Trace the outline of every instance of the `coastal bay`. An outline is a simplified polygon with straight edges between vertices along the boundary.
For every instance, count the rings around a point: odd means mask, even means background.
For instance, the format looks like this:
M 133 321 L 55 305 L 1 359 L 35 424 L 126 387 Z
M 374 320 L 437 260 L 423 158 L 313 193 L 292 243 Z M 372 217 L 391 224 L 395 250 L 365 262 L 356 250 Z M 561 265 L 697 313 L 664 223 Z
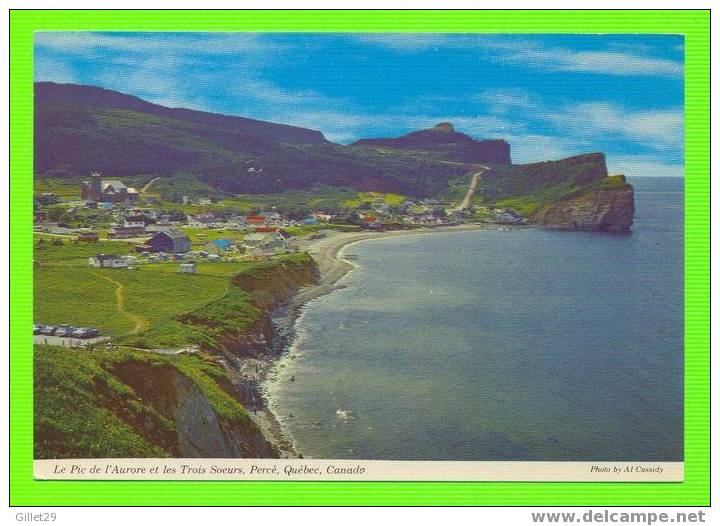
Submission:
M 296 323 L 294 339 L 265 386 L 270 405 L 304 456 L 320 458 L 565 460 L 570 459 L 619 459 L 676 460 L 682 457 L 682 193 L 640 182 L 637 225 L 633 235 L 605 235 L 532 229 L 482 229 L 454 232 L 365 234 L 372 238 L 342 234 L 317 241 L 309 250 L 332 279 L 301 293 L 301 301 L 308 301 Z M 351 250 L 358 260 L 342 260 L 342 247 L 360 240 Z M 331 261 L 339 252 L 341 263 Z M 357 263 L 357 271 L 345 274 Z

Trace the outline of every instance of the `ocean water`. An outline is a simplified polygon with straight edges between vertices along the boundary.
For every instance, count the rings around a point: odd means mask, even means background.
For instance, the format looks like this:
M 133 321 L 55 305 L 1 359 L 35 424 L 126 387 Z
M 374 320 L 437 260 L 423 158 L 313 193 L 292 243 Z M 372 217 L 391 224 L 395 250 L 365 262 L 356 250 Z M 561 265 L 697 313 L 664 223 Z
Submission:
M 268 386 L 271 405 L 307 458 L 466 460 L 564 460 L 671 461 L 683 458 L 683 205 L 682 180 L 635 179 L 637 212 L 633 232 L 628 235 L 535 230 L 491 230 L 406 236 L 366 241 L 347 247 L 344 253 L 357 255 L 358 268 L 343 279 L 344 288 L 310 302 L 297 322 L 295 339 Z

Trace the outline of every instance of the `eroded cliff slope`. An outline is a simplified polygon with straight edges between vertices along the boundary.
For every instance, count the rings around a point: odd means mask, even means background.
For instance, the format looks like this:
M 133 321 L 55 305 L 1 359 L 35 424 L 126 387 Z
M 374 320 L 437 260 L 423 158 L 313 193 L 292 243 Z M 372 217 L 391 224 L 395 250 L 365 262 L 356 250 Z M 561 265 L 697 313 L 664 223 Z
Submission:
M 239 400 L 240 392 L 231 384 L 229 374 L 209 356 L 162 356 L 150 353 L 126 350 L 113 352 L 103 352 L 40 346 L 35 348 L 35 458 L 179 457 L 277 457 L 277 452 L 265 439 Z

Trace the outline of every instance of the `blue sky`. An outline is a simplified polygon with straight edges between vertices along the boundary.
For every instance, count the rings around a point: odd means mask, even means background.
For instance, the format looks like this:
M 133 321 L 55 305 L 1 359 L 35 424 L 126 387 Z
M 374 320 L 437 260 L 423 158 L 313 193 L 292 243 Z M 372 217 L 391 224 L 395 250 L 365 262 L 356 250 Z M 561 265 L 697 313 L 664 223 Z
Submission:
M 520 163 L 554 159 L 591 151 L 605 151 L 610 171 L 630 175 L 683 176 L 683 37 L 674 35 L 548 35 L 267 33 L 118 33 L 42 32 L 35 35 L 35 79 L 94 85 L 130 94 L 161 104 L 244 116 L 321 130 L 329 140 L 346 143 L 365 137 L 396 136 L 443 121 L 453 122 L 456 129 L 477 138 L 504 138 L 510 142 L 513 161 Z

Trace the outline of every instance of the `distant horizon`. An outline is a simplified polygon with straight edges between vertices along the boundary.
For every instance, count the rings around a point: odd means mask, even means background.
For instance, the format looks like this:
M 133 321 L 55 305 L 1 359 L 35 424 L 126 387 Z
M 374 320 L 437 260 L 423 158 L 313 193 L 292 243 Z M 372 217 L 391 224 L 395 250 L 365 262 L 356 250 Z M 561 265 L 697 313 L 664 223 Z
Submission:
M 35 37 L 35 80 L 97 87 L 130 95 L 151 103 L 278 123 L 320 131 L 327 140 L 345 145 L 361 138 L 396 137 L 443 122 L 452 122 L 456 130 L 477 139 L 504 139 L 511 145 L 513 162 L 520 164 L 556 159 L 597 151 L 605 153 L 610 173 L 624 173 L 630 177 L 684 177 L 684 47 L 682 35 L 518 35 L 359 33 L 198 33 L 38 32 Z

